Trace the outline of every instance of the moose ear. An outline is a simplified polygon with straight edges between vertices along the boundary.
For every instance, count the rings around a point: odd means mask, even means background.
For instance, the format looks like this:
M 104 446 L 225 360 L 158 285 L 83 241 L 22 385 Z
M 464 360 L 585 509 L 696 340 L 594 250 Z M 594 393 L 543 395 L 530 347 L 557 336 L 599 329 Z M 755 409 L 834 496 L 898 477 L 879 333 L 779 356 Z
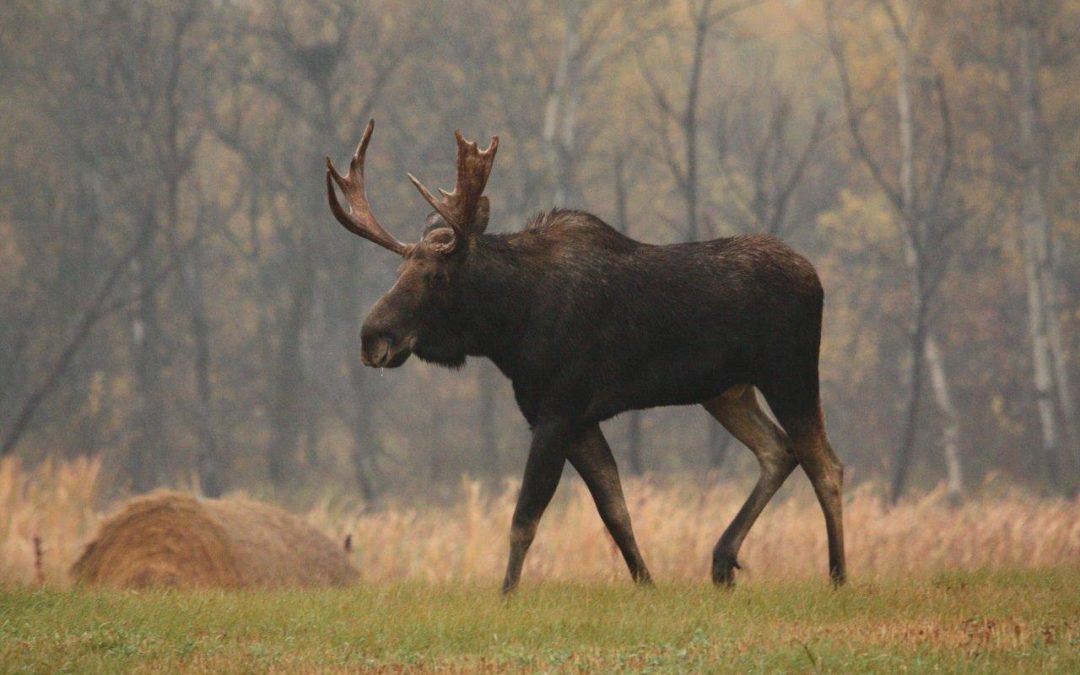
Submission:
M 450 227 L 439 213 L 433 210 L 427 217 L 425 221 L 425 226 L 424 235 L 437 228 Z
M 471 229 L 474 235 L 483 234 L 488 226 L 490 211 L 490 203 L 488 197 L 482 195 L 478 201 L 478 206 L 475 218 L 474 218 Z

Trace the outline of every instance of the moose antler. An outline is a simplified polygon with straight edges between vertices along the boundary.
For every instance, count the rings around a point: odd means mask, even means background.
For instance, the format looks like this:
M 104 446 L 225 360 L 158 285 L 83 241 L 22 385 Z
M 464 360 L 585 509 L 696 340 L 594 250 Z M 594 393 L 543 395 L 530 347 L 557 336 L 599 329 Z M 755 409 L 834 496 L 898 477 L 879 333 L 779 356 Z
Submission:
M 492 138 L 488 148 L 481 152 L 475 142 L 465 140 L 460 131 L 455 131 L 455 137 L 458 145 L 456 185 L 454 191 L 449 193 L 440 189 L 443 199 L 437 199 L 412 173 L 407 175 L 421 194 L 442 217 L 457 235 L 452 246 L 456 248 L 460 242 L 476 232 L 475 221 L 483 200 L 482 194 L 492 168 L 499 141 L 497 136 Z
M 368 122 L 360 142 L 351 160 L 348 173 L 343 177 L 337 172 L 328 156 L 326 180 L 329 205 L 331 210 L 339 222 L 352 233 L 371 241 L 400 255 L 405 253 L 407 246 L 388 233 L 379 223 L 372 213 L 366 196 L 363 171 L 366 150 L 374 128 L 374 119 Z M 348 202 L 350 209 L 347 213 L 338 201 L 331 179 L 341 190 Z

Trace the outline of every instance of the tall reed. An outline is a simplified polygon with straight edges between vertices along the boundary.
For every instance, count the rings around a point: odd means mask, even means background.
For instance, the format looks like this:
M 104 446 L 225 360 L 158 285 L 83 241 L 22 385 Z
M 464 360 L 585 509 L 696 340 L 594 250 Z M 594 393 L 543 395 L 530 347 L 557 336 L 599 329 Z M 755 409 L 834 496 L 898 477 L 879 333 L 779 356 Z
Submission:
M 850 489 L 844 505 L 850 571 L 854 579 L 934 574 L 954 570 L 1012 567 L 1037 568 L 1077 564 L 1080 559 L 1080 501 L 1039 498 L 1013 487 L 987 486 L 958 507 L 950 505 L 942 488 L 890 507 L 874 483 Z M 507 550 L 506 536 L 518 486 L 512 481 L 493 491 L 478 482 L 463 478 L 456 498 L 450 505 L 414 507 L 399 502 L 374 511 L 338 506 L 328 498 L 306 511 L 306 518 L 339 542 L 351 534 L 354 559 L 366 584 L 409 579 L 440 581 L 475 579 L 496 581 L 501 575 Z M 28 471 L 15 459 L 0 460 L 0 583 L 35 583 L 34 536 L 41 536 L 45 583 L 56 586 L 67 585 L 67 569 L 100 521 L 116 504 L 101 504 L 102 463 L 97 459 L 46 462 Z M 639 543 L 656 579 L 706 580 L 712 544 L 740 506 L 750 487 L 739 482 L 721 482 L 702 489 L 700 480 L 627 480 L 625 488 Z M 528 560 L 524 579 L 622 580 L 627 577 L 620 555 L 603 528 L 587 490 L 579 480 L 567 480 L 543 521 Z M 743 546 L 741 581 L 799 577 L 827 577 L 824 521 L 804 478 L 798 475 L 763 515 Z

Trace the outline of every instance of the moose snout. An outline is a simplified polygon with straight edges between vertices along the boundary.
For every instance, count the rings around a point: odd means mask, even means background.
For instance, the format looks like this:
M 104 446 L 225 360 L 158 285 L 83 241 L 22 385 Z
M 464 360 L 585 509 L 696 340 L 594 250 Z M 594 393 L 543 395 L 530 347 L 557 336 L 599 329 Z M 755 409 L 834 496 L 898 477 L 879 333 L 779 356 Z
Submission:
M 366 325 L 361 330 L 361 361 L 365 366 L 383 368 L 392 368 L 400 366 L 407 360 L 411 353 L 409 340 L 395 336 L 392 332 L 371 328 Z
M 365 366 L 374 367 L 384 367 L 390 353 L 392 346 L 392 342 L 390 338 L 383 336 L 377 337 L 362 337 L 361 360 Z

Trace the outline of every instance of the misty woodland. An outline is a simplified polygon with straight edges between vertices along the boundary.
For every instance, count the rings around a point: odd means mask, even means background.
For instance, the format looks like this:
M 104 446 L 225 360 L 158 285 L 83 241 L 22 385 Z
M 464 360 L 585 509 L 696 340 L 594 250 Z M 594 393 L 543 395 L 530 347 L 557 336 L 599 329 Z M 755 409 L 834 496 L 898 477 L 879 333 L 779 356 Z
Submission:
M 394 365 L 389 343 L 362 342 L 362 320 L 394 280 L 401 260 L 343 230 L 327 207 L 326 156 L 344 168 L 370 117 L 379 120 L 363 186 L 384 230 L 383 246 L 454 246 L 454 238 L 423 239 L 431 209 L 405 177 L 411 171 L 433 188 L 455 186 L 455 129 L 476 140 L 499 136 L 498 155 L 479 206 L 491 242 L 507 241 L 554 207 L 593 213 L 614 229 L 591 229 L 591 216 L 559 211 L 535 221 L 534 233 L 571 214 L 608 247 L 676 243 L 764 233 L 784 241 L 748 238 L 708 245 L 720 250 L 763 241 L 797 270 L 812 262 L 824 292 L 820 364 L 822 409 L 848 485 L 880 479 L 894 499 L 944 483 L 954 501 L 998 476 L 1045 494 L 1074 495 L 1080 482 L 1080 75 L 1080 0 L 728 0 L 509 2 L 156 0 L 67 2 L 10 0 L 0 7 L 0 415 L 0 454 L 34 462 L 100 456 L 111 489 L 123 492 L 194 483 L 211 496 L 233 489 L 352 493 L 371 505 L 395 495 L 444 498 L 459 490 L 462 474 L 493 484 L 521 475 L 530 430 L 509 382 L 487 359 L 469 359 L 457 373 L 414 359 L 395 371 L 363 366 Z M 713 418 L 694 405 L 626 412 L 602 424 L 623 474 L 755 475 L 757 462 Z M 742 297 L 762 290 L 732 276 L 722 289 L 694 286 L 693 260 L 669 288 L 628 290 L 657 307 L 677 296 Z M 635 284 L 631 278 L 602 273 L 596 283 Z M 692 402 L 660 396 L 647 404 Z

